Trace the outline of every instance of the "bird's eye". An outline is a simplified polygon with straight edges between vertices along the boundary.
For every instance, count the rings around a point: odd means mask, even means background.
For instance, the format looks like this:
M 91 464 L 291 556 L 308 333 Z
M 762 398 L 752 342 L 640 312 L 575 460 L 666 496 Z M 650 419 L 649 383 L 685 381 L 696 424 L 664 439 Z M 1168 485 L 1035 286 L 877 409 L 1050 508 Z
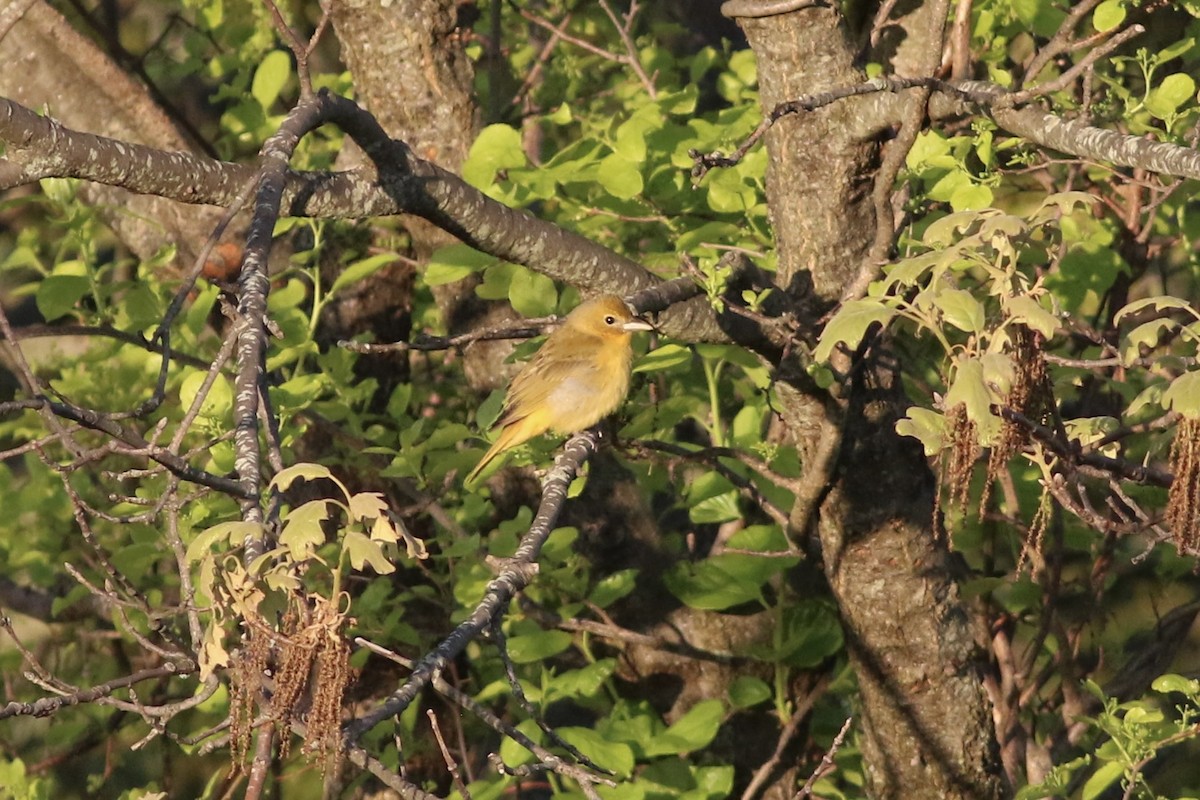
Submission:
M 611 315 L 607 315 L 604 320 L 607 325 L 614 325 L 616 322 L 616 318 Z

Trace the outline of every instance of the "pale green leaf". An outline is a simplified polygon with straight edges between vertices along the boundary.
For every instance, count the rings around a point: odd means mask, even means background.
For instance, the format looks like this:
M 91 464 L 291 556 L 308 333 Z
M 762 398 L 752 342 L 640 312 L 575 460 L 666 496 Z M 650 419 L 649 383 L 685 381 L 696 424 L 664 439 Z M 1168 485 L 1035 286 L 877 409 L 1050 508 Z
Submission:
M 1174 379 L 1168 388 L 1163 392 L 1162 401 L 1165 408 L 1176 411 L 1186 417 L 1194 419 L 1200 418 L 1200 370 L 1185 373 Z
M 1036 298 L 1029 295 L 1019 295 L 1003 299 L 1003 305 L 1006 312 L 1012 319 L 1022 322 L 1029 328 L 1040 333 L 1047 339 L 1051 338 L 1057 329 L 1059 322 L 1057 317 L 1041 305 Z
M 1166 119 L 1177 113 L 1182 105 L 1194 99 L 1196 92 L 1196 83 L 1192 77 L 1184 73 L 1175 73 L 1168 76 L 1154 89 L 1150 92 L 1145 104 L 1148 111 L 1155 116 L 1161 119 Z
M 1106 32 L 1114 29 L 1124 21 L 1126 15 L 1125 0 L 1104 0 L 1093 13 L 1093 27 L 1099 32 Z
M 352 520 L 373 519 L 385 517 L 388 506 L 384 497 L 381 493 L 371 492 L 364 492 L 353 495 L 349 500 L 350 516 Z
M 373 571 L 380 575 L 393 573 L 396 568 L 387 558 L 380 543 L 372 540 L 362 533 L 357 531 L 347 531 L 343 544 L 350 559 L 351 566 L 356 570 L 361 571 L 367 566 L 371 567 Z
M 195 562 L 208 553 L 213 545 L 224 542 L 230 548 L 240 547 L 248 539 L 256 539 L 261 535 L 262 527 L 259 523 L 238 520 L 220 523 L 205 530 L 196 536 L 187 548 L 186 557 L 189 562 Z
M 322 523 L 329 518 L 329 500 L 314 500 L 303 504 L 289 513 L 279 537 L 279 544 L 287 549 L 293 561 L 306 561 L 327 538 Z
M 333 475 L 328 468 L 322 465 L 313 463 L 300 463 L 284 469 L 277 473 L 268 486 L 282 492 L 287 490 L 295 481 L 302 480 L 332 479 Z
M 734 708 L 739 710 L 749 708 L 769 700 L 772 695 L 771 689 L 766 682 L 756 677 L 743 675 L 735 680 L 729 689 L 728 694 L 729 699 Z
M 1084 785 L 1080 796 L 1082 800 L 1095 800 L 1100 797 L 1103 792 L 1124 774 L 1124 766 L 1118 761 L 1113 761 L 1104 764 L 1096 770 Z
M 976 333 L 983 329 L 985 318 L 985 313 L 982 305 L 970 292 L 960 289 L 947 289 L 937 293 L 933 299 L 933 304 L 941 311 L 946 322 L 968 333 Z
M 915 438 L 921 441 L 926 456 L 934 456 L 944 448 L 945 418 L 941 413 L 911 405 L 907 411 L 906 416 L 896 422 L 896 430 L 898 434 Z
M 292 63 L 290 55 L 282 50 L 273 50 L 265 55 L 254 72 L 251 89 L 251 95 L 263 110 L 267 111 L 276 101 L 291 75 Z
M 382 542 L 397 543 L 400 539 L 400 533 L 387 514 L 383 514 L 375 517 L 371 529 L 370 537 L 373 541 Z
M 845 303 L 828 323 L 820 335 L 819 342 L 813 353 L 814 360 L 820 362 L 827 361 L 834 347 L 843 342 L 850 350 L 857 346 L 868 329 L 875 323 L 885 323 L 895 315 L 896 310 L 875 299 L 860 299 Z
M 644 372 L 657 372 L 666 370 L 681 364 L 689 363 L 693 357 L 693 351 L 688 346 L 672 343 L 668 343 L 657 348 L 639 359 L 633 369 L 633 373 Z
M 938 249 L 948 246 L 962 234 L 981 221 L 984 215 L 977 211 L 958 211 L 935 221 L 927 227 L 922 237 L 922 241 L 931 248 Z
M 498 171 L 526 166 L 527 160 L 523 147 L 520 132 L 507 124 L 492 124 L 482 130 L 471 147 L 467 159 L 462 168 L 462 178 L 478 189 L 486 189 L 494 184 Z
M 330 296 L 335 294 L 342 289 L 366 278 L 383 268 L 397 261 L 397 255 L 393 253 L 380 253 L 354 262 L 347 266 L 336 278 L 329 291 Z
M 994 401 L 984 379 L 983 363 L 977 358 L 967 358 L 958 362 L 953 381 L 944 399 L 944 408 L 951 409 L 960 404 L 965 406 L 968 418 L 977 425 L 980 446 L 992 445 L 1001 428 L 999 419 L 991 413 L 991 406 Z
M 640 195 L 644 188 L 644 182 L 638 164 L 617 153 L 608 155 L 600 161 L 599 181 L 602 187 L 610 194 L 621 199 L 629 199 Z
M 1172 296 L 1156 296 L 1137 300 L 1126 305 L 1120 309 L 1114 317 L 1114 323 L 1120 323 L 1126 317 L 1148 307 L 1158 311 L 1166 309 L 1179 309 L 1189 311 L 1194 317 L 1196 313 L 1188 300 Z
M 423 281 L 428 286 L 442 285 L 458 281 L 497 262 L 496 258 L 480 252 L 464 244 L 457 243 L 434 250 L 422 274 Z

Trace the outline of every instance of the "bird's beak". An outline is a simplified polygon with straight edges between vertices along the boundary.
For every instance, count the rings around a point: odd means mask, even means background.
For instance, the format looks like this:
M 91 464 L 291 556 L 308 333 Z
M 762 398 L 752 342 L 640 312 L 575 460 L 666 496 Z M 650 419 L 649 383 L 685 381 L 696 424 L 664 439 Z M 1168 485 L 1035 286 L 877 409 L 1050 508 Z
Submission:
M 630 332 L 637 331 L 655 331 L 656 329 L 649 321 L 639 316 L 635 316 L 627 322 L 622 325 L 623 329 Z

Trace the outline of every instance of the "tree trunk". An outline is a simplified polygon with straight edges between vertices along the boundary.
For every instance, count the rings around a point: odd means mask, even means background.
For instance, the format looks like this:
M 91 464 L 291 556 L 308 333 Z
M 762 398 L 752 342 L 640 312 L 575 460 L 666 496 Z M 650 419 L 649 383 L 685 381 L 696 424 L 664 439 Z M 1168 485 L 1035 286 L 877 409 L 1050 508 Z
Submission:
M 918 444 L 895 434 L 894 423 L 907 404 L 895 377 L 877 366 L 874 356 L 859 366 L 840 403 L 833 403 L 799 380 L 780 391 L 781 411 L 801 453 L 807 486 L 793 511 L 793 537 L 819 537 L 826 575 L 840 609 L 852 662 L 863 693 L 858 716 L 870 794 L 878 798 L 988 798 L 1001 796 L 999 760 L 981 674 L 982 658 L 952 576 L 950 555 L 931 530 L 935 483 Z M 852 138 L 854 103 L 843 101 L 820 111 L 786 117 L 768 133 L 768 194 L 779 257 L 778 284 L 798 300 L 811 291 L 822 308 L 834 303 L 857 272 L 874 238 L 875 221 L 871 199 L 875 146 Z M 853 65 L 854 46 L 835 10 L 813 8 L 777 16 L 743 20 L 743 27 L 757 56 L 762 107 L 767 114 L 780 102 L 863 80 Z

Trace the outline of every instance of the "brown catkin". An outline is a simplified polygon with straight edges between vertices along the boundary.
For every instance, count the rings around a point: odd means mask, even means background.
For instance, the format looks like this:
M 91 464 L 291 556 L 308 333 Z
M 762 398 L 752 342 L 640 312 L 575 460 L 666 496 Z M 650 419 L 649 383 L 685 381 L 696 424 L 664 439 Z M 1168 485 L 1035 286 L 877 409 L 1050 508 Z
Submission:
M 1042 347 L 1042 336 L 1024 325 L 1012 325 L 1010 336 L 1013 347 L 1012 357 L 1015 369 L 1013 384 L 1006 400 L 1007 407 L 1037 422 L 1045 422 L 1053 407 L 1053 396 L 1050 390 Z M 1004 419 L 999 440 L 992 446 L 980 502 L 980 517 L 986 513 L 994 482 L 1015 454 L 1029 443 L 1029 432 L 1022 425 Z
M 950 503 L 961 509 L 965 508 L 969 497 L 970 483 L 974 466 L 979 454 L 977 427 L 968 417 L 965 404 L 958 404 L 947 413 L 948 425 L 949 457 L 944 478 L 948 488 Z
M 1177 549 L 1182 554 L 1198 554 L 1200 541 L 1200 420 L 1185 417 L 1180 422 L 1176 430 L 1171 452 L 1170 467 L 1174 476 L 1169 491 L 1165 519 L 1167 527 L 1172 531 Z

